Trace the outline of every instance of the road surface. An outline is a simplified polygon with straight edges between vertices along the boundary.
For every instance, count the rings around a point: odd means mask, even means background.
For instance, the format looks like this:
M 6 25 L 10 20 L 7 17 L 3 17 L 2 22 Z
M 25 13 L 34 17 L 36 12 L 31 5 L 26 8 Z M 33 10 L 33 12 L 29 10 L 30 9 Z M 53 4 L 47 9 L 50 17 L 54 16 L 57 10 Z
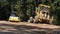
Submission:
M 0 34 L 60 34 L 60 26 L 53 25 L 45 24 L 37 24 L 24 22 L 21 22 L 17 23 L 19 22 L 14 22 L 4 21 L 0 21 Z

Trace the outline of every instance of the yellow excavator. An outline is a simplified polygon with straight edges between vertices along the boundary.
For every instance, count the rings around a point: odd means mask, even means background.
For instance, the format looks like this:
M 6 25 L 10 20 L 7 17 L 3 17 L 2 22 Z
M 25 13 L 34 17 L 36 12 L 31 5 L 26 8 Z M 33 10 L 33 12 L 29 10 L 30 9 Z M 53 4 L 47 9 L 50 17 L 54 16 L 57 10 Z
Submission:
M 53 20 L 53 15 L 52 18 L 49 14 L 49 13 L 51 6 L 46 5 L 42 4 L 39 4 L 37 8 L 36 6 L 36 11 L 35 12 L 36 16 L 34 18 L 32 17 L 29 18 L 28 22 L 29 22 L 32 23 L 30 22 L 36 23 L 40 22 L 45 23 L 51 23 Z

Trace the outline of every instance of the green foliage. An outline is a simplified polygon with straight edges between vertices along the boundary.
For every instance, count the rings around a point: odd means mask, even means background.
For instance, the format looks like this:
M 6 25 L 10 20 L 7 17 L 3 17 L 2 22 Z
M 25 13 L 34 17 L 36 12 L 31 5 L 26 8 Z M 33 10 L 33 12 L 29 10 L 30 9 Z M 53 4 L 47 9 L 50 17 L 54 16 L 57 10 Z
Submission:
M 29 16 L 33 16 L 34 14 L 34 10 L 35 8 L 33 4 L 33 0 L 28 1 L 28 0 L 27 1 L 27 15 Z
M 2 15 L 6 14 L 5 15 L 9 14 L 10 15 L 12 11 L 12 7 L 14 12 L 15 10 L 16 13 L 21 19 L 26 20 L 31 16 L 33 16 L 34 18 L 35 14 L 35 7 L 37 7 L 37 5 L 43 3 L 41 4 L 46 4 L 51 6 L 51 8 L 50 15 L 55 16 L 55 23 L 56 21 L 59 25 L 60 19 L 60 0 L 0 0 L 0 14 L 1 16 L 3 12 L 4 14 Z M 13 7 L 10 6 L 13 5 Z M 6 13 L 5 14 L 5 12 L 6 12 Z
M 60 0 L 54 0 L 52 4 L 51 2 L 50 4 L 52 8 L 51 7 L 52 11 L 50 14 L 53 16 L 56 16 L 54 17 L 55 19 L 55 24 L 59 24 L 60 25 L 59 21 L 60 23 L 60 14 L 59 16 L 60 12 Z M 53 23 L 54 23 L 54 22 L 53 21 Z

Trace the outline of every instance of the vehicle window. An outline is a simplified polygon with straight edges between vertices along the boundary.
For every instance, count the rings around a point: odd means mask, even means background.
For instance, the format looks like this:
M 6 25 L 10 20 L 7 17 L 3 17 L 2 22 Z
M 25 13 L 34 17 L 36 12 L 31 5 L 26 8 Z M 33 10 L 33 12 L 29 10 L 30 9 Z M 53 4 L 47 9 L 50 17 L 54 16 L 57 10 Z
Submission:
M 11 16 L 16 17 L 18 16 L 14 13 L 12 14 L 11 15 Z

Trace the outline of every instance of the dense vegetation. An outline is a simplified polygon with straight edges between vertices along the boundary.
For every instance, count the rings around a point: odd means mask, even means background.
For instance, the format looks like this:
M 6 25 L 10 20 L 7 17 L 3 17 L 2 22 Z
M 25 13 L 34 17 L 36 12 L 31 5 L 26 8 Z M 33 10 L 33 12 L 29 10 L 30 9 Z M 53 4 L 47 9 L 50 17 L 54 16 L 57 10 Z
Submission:
M 55 24 L 59 24 L 60 20 L 60 0 L 0 0 L 0 19 L 3 18 L 4 19 L 8 19 L 8 18 L 12 12 L 12 11 L 15 12 L 16 12 L 16 14 L 20 17 L 18 18 L 25 20 L 23 21 L 27 21 L 30 16 L 34 16 L 33 17 L 35 16 L 34 10 L 35 12 L 35 7 L 37 7 L 37 5 L 43 3 L 41 4 L 46 4 L 51 6 L 51 8 L 50 15 L 51 15 L 55 17 L 55 19 L 53 23 Z

